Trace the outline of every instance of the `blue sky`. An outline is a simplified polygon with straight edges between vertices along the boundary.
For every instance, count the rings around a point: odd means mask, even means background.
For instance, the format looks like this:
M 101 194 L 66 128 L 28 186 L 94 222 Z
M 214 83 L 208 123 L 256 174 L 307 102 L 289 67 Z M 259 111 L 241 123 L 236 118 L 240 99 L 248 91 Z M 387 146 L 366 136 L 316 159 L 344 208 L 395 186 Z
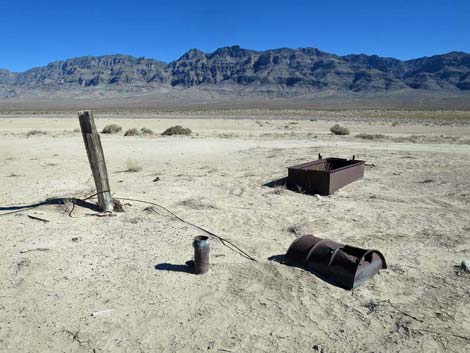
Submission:
M 237 1 L 209 0 L 152 1 L 148 0 L 120 1 L 61 0 L 23 1 L 0 0 L 0 68 L 19 71 L 76 56 L 113 54 L 120 53 L 153 58 L 165 61 L 175 60 L 191 47 L 210 52 L 221 46 L 238 45 L 245 48 L 260 50 L 283 47 L 314 47 L 337 54 L 362 53 L 408 59 L 453 51 L 470 51 L 470 0 L 326 0 L 322 1 L 310 0 L 241 0 Z

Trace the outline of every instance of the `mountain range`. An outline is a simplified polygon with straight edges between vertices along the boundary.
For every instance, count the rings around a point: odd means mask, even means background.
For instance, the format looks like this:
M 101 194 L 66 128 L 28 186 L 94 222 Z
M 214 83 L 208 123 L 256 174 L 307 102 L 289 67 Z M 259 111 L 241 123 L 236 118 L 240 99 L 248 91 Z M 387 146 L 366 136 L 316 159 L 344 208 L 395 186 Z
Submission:
M 456 52 L 404 61 L 396 59 L 362 54 L 341 56 L 324 52 L 314 48 L 289 49 L 285 48 L 262 51 L 244 49 L 237 46 L 219 48 L 210 54 L 196 49 L 191 49 L 175 61 L 168 63 L 142 57 L 138 58 L 126 55 L 88 56 L 53 62 L 45 66 L 33 68 L 21 73 L 16 73 L 0 69 L 0 97 L 6 98 L 13 97 L 19 92 L 37 89 L 54 89 L 59 90 L 77 87 L 89 87 L 126 88 L 139 87 L 152 88 L 159 87 L 180 88 L 201 87 L 217 89 L 223 87 L 280 92 L 317 92 L 326 90 L 341 92 L 388 92 L 406 89 L 415 90 L 448 91 L 470 91 L 470 53 Z

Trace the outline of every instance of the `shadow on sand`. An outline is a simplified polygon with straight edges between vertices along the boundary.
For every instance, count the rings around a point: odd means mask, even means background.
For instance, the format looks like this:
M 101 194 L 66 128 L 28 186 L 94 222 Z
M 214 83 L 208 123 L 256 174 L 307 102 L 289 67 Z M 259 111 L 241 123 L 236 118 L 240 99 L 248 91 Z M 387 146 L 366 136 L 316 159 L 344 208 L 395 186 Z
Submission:
M 277 262 L 283 264 L 285 263 L 285 254 L 282 254 L 278 255 L 274 255 L 267 258 L 267 260 Z
M 329 277 L 315 272 L 306 268 L 299 266 L 295 266 L 287 265 L 285 262 L 285 254 L 280 254 L 282 255 L 273 255 L 267 258 L 267 260 L 277 262 L 284 265 L 301 269 L 307 271 L 321 280 L 333 286 L 344 289 L 347 289 L 335 282 L 333 277 Z
M 282 177 L 284 178 L 277 179 L 262 185 L 264 186 L 272 188 L 279 187 L 287 187 L 287 177 Z
M 178 264 L 162 263 L 154 266 L 155 270 L 160 271 L 181 272 L 189 273 L 193 274 L 193 261 L 187 261 L 185 265 Z
M 5 206 L 0 206 L 0 211 L 5 211 L 12 212 L 30 209 L 46 205 L 62 205 L 68 202 L 71 202 L 80 207 L 86 208 L 94 211 L 99 212 L 100 210 L 98 205 L 79 199 L 73 198 L 50 198 L 40 202 L 33 204 L 27 205 Z

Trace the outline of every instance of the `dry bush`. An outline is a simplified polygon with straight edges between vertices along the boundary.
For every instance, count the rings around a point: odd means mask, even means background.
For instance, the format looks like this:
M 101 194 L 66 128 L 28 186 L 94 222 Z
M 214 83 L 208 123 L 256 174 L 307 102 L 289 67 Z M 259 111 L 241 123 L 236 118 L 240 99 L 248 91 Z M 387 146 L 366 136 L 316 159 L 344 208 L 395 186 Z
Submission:
M 140 130 L 143 135 L 152 135 L 154 134 L 153 130 L 143 127 L 145 128 L 141 128 L 141 130 Z
M 122 127 L 116 124 L 111 124 L 105 126 L 102 131 L 103 134 L 114 134 L 118 133 L 122 131 Z
M 180 135 L 189 135 L 193 132 L 188 128 L 183 128 L 182 126 L 178 125 L 176 125 L 165 130 L 165 131 L 161 134 L 165 136 Z
M 386 137 L 385 135 L 381 134 L 368 134 L 363 133 L 356 135 L 356 137 L 361 139 L 368 140 L 385 139 Z
M 349 129 L 338 124 L 336 124 L 330 128 L 330 131 L 335 135 L 348 135 L 350 134 L 350 130 Z
M 31 130 L 27 132 L 26 137 L 28 137 L 36 135 L 47 135 L 47 132 L 42 130 Z
M 133 159 L 128 159 L 126 163 L 127 168 L 126 171 L 129 172 L 138 172 L 142 170 L 142 169 L 141 165 L 135 160 Z
M 124 136 L 137 136 L 139 135 L 139 131 L 135 128 L 130 128 L 132 129 L 128 129 L 124 134 Z

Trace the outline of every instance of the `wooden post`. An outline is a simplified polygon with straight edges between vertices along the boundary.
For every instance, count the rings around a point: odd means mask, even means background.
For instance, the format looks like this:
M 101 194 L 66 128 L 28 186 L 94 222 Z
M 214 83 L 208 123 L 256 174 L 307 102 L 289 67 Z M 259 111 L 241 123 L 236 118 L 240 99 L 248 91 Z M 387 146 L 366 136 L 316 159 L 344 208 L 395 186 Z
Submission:
M 95 182 L 98 199 L 98 204 L 102 211 L 107 212 L 113 212 L 113 199 L 111 195 L 105 159 L 101 143 L 100 137 L 96 129 L 96 128 L 92 112 L 88 111 L 82 111 L 78 113 L 81 130 L 87 154 Z

